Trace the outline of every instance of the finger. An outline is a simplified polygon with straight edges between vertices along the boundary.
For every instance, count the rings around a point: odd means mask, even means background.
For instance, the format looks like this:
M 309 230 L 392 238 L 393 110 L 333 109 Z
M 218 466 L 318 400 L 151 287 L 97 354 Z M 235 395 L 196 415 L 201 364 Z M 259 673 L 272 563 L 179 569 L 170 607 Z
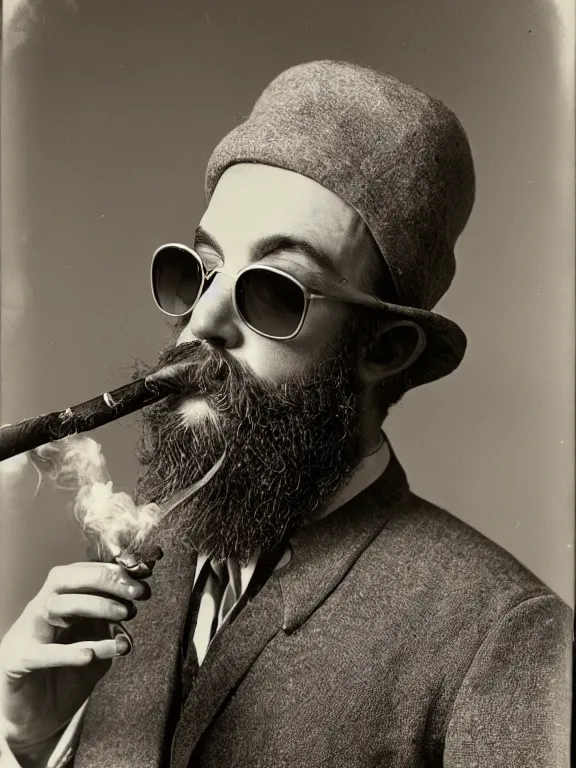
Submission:
M 132 619 L 137 613 L 137 607 L 131 602 L 121 602 L 108 598 L 88 594 L 68 593 L 59 593 L 49 595 L 45 606 L 47 622 L 55 626 L 68 626 L 73 618 L 80 618 L 101 619 L 109 621 L 119 621 Z
M 132 644 L 126 635 L 120 633 L 115 638 L 99 641 L 83 641 L 75 644 L 81 650 L 93 652 L 93 658 L 100 660 L 108 660 L 118 656 L 127 655 L 132 649 Z
M 130 646 L 125 637 L 119 636 L 115 640 L 88 641 L 67 645 L 52 644 L 48 645 L 32 645 L 19 657 L 3 665 L 4 672 L 11 678 L 17 678 L 36 670 L 63 667 L 79 667 L 88 666 L 93 660 L 110 660 L 120 655 L 124 655 L 130 650 Z
M 128 600 L 139 598 L 146 594 L 146 589 L 142 583 L 133 578 L 119 565 L 108 563 L 77 563 L 52 568 L 41 591 L 45 593 L 70 593 L 79 592 L 84 593 L 107 594 Z
M 140 594 L 135 595 L 133 599 L 140 601 L 145 601 L 151 598 L 151 588 L 147 581 L 141 580 L 138 576 L 138 583 L 142 589 Z

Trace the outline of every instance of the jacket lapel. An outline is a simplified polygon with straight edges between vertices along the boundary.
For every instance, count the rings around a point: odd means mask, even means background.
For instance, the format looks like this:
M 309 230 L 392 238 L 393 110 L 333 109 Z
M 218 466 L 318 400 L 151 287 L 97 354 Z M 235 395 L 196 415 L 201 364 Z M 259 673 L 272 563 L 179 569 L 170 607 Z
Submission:
M 235 689 L 260 653 L 267 644 L 282 627 L 284 612 L 278 574 L 273 574 L 253 601 L 244 607 L 234 622 L 219 633 L 212 642 L 204 661 L 192 683 L 175 732 L 171 768 L 187 768 L 193 751 L 202 735 L 225 701 L 230 692 Z
M 215 637 L 204 661 L 193 681 L 174 736 L 171 768 L 187 768 L 196 745 L 231 693 L 240 683 L 263 649 L 279 631 L 294 632 L 318 606 L 322 604 L 385 525 L 394 512 L 396 505 L 408 491 L 406 476 L 392 451 L 389 465 L 381 477 L 367 489 L 327 517 L 300 529 L 290 539 L 292 558 L 288 565 L 271 576 L 252 602 L 245 606 L 234 622 Z
M 379 479 L 347 503 L 323 519 L 297 530 L 290 540 L 294 555 L 289 566 L 281 572 L 280 577 L 284 606 L 283 629 L 290 633 L 296 629 L 323 603 L 386 524 L 409 489 L 405 473 L 391 449 L 390 461 L 385 471 Z

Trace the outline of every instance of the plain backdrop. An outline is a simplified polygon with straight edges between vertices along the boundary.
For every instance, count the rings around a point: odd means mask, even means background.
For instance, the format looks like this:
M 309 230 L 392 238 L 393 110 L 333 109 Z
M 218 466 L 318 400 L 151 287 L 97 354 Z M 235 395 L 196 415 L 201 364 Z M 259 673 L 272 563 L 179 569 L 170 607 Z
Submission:
M 456 112 L 468 132 L 477 167 L 477 203 L 457 250 L 458 272 L 451 289 L 437 309 L 462 325 L 469 338 L 469 351 L 460 369 L 450 377 L 408 394 L 385 427 L 415 492 L 443 506 L 505 547 L 568 601 L 573 601 L 573 286 L 573 14 L 569 5 L 538 0 L 365 0 L 361 2 L 239 0 L 47 0 L 23 4 L 13 1 L 5 6 L 2 135 L 2 423 L 69 406 L 128 381 L 134 357 L 152 362 L 165 339 L 166 327 L 149 296 L 149 259 L 157 245 L 169 241 L 190 242 L 203 209 L 203 179 L 206 162 L 217 141 L 244 117 L 265 85 L 284 68 L 309 60 L 331 57 L 369 65 L 409 82 L 444 100 Z M 85 557 L 67 496 L 42 487 L 34 501 L 35 473 L 3 486 L 1 633 L 41 585 L 50 566 Z M 133 416 L 93 434 L 101 442 L 117 486 L 129 490 L 135 475 Z

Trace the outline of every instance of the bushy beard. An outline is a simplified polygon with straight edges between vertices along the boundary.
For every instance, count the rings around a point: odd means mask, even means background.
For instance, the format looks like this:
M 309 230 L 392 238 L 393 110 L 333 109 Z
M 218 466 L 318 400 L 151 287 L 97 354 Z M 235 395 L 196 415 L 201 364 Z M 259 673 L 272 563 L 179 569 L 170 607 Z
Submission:
M 189 421 L 178 410 L 187 400 L 186 395 L 171 397 L 143 411 L 138 457 L 141 467 L 136 487 L 136 501 L 162 503 L 200 479 L 226 451 L 224 461 L 214 478 L 187 502 L 182 503 L 162 522 L 162 540 L 176 540 L 219 561 L 232 556 L 244 564 L 257 549 L 270 550 L 290 531 L 322 514 L 340 488 L 348 481 L 360 458 L 357 435 L 358 419 L 355 344 L 340 343 L 340 354 L 316 366 L 304 376 L 274 386 L 260 379 L 224 351 L 204 342 L 192 342 L 173 347 L 163 354 L 158 365 L 193 361 L 181 383 L 183 392 L 200 393 L 208 408 L 203 415 Z

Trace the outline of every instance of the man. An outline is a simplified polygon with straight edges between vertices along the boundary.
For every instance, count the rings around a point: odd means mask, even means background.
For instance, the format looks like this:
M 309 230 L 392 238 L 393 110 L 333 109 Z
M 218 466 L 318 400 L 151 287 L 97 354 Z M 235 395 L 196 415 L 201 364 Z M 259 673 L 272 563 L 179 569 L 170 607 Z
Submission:
M 430 311 L 451 283 L 455 268 L 454 246 L 471 212 L 474 194 L 473 162 L 464 130 L 446 106 L 395 79 L 346 63 L 322 61 L 291 68 L 269 84 L 246 121 L 220 142 L 209 161 L 206 180 L 207 206 L 192 249 L 176 244 L 161 247 L 153 257 L 152 284 L 156 304 L 175 319 L 174 340 L 160 364 L 194 361 L 192 373 L 183 377 L 184 394 L 149 409 L 144 416 L 137 500 L 162 502 L 183 491 L 221 460 L 216 476 L 164 523 L 159 534 L 165 553 L 147 588 L 114 565 L 91 563 L 57 568 L 3 641 L 0 703 L 6 740 L 22 765 L 96 766 L 395 766 L 504 766 L 511 768 L 568 764 L 568 664 L 571 618 L 568 606 L 508 554 L 451 515 L 410 493 L 405 475 L 380 427 L 390 407 L 409 389 L 449 374 L 462 361 L 466 337 L 454 323 Z M 134 649 L 125 659 L 109 660 L 130 650 L 124 638 L 108 639 L 107 621 L 134 617 L 134 599 L 146 599 L 133 623 Z

